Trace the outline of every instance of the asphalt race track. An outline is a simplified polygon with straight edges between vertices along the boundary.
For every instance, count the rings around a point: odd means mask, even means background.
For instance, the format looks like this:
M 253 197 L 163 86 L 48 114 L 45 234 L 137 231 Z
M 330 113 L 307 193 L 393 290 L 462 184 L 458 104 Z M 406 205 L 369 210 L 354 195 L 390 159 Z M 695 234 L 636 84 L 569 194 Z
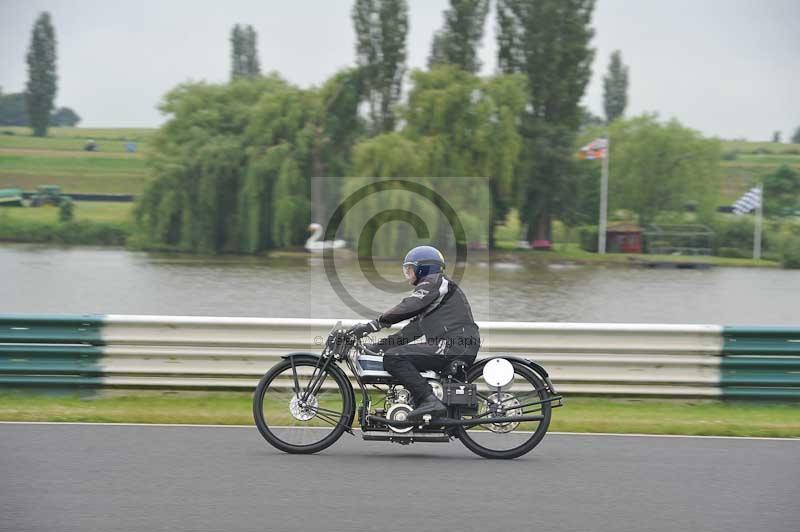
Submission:
M 800 440 L 773 440 L 569 435 L 551 434 L 528 456 L 512 461 L 488 461 L 472 454 L 459 443 L 400 445 L 363 440 L 347 435 L 325 453 L 308 456 L 287 455 L 270 448 L 254 428 L 0 424 L 0 530 L 5 531 L 266 531 L 491 531 L 800 531 Z

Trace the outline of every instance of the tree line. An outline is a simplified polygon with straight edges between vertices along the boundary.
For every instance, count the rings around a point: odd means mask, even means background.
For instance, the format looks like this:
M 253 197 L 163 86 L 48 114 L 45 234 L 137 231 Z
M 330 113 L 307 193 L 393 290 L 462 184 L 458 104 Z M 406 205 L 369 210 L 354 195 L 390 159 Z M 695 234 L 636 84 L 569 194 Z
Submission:
M 351 14 L 356 36 L 355 67 L 338 72 L 319 87 L 299 88 L 274 73 L 261 75 L 254 28 L 236 25 L 231 32 L 232 70 L 229 84 L 188 83 L 168 92 L 160 109 L 171 117 L 154 140 L 153 179 L 136 208 L 139 244 L 201 252 L 259 252 L 267 249 L 302 244 L 309 221 L 325 221 L 325 211 L 349 192 L 347 181 L 328 180 L 316 187 L 310 176 L 414 177 L 487 176 L 489 197 L 472 197 L 464 189 L 454 193 L 477 205 L 487 205 L 488 219 L 479 219 L 467 208 L 460 212 L 467 224 L 481 226 L 482 239 L 493 248 L 495 229 L 515 207 L 527 228 L 524 238 L 552 240 L 552 223 L 555 217 L 570 225 L 595 222 L 600 164 L 575 159 L 578 146 L 596 136 L 612 135 L 613 207 L 630 209 L 646 222 L 657 211 L 695 201 L 703 212 L 713 209 L 718 187 L 719 144 L 673 121 L 662 122 L 654 115 L 624 119 L 629 73 L 618 50 L 613 53 L 604 83 L 604 120 L 594 116 L 579 105 L 591 76 L 594 0 L 495 0 L 498 74 L 480 77 L 479 49 L 490 4 L 487 0 L 452 0 L 432 40 L 427 70 L 411 71 L 408 96 L 403 98 L 409 11 L 405 0 L 355 0 Z M 398 234 L 382 243 L 380 253 L 395 253 L 407 244 Z
M 26 101 L 26 93 L 14 93 L 4 94 L 0 86 L 0 126 L 8 126 L 31 127 L 31 118 Z M 81 117 L 72 109 L 68 107 L 60 107 L 53 110 L 50 114 L 48 126 L 61 127 L 75 127 L 80 123 Z

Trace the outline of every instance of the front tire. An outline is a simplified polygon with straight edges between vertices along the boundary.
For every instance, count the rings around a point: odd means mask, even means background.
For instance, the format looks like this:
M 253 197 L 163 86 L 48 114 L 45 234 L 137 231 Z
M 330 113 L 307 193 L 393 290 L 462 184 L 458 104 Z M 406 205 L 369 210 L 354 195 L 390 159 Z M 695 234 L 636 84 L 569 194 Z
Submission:
M 253 397 L 253 416 L 259 432 L 270 444 L 282 451 L 293 454 L 312 454 L 325 449 L 337 441 L 353 421 L 355 401 L 352 386 L 344 373 L 336 365 L 329 365 L 324 376 L 321 388 L 306 397 L 305 393 L 311 383 L 311 377 L 318 363 L 317 359 L 308 357 L 284 360 L 270 369 L 259 382 Z
M 488 409 L 489 402 L 498 401 L 511 410 L 510 415 L 516 415 L 540 413 L 544 418 L 540 421 L 526 422 L 521 429 L 527 432 L 514 432 L 519 424 L 507 424 L 497 425 L 489 423 L 469 428 L 459 427 L 457 431 L 457 438 L 472 452 L 485 458 L 496 459 L 513 459 L 528 453 L 542 440 L 549 426 L 552 408 L 549 402 L 544 402 L 538 405 L 524 406 L 528 403 L 547 400 L 548 396 L 547 387 L 540 377 L 526 365 L 514 360 L 509 360 L 514 368 L 514 379 L 510 388 L 499 393 L 488 390 L 483 378 L 482 366 L 470 370 L 467 376 L 467 383 L 478 383 L 479 401 L 479 415 Z

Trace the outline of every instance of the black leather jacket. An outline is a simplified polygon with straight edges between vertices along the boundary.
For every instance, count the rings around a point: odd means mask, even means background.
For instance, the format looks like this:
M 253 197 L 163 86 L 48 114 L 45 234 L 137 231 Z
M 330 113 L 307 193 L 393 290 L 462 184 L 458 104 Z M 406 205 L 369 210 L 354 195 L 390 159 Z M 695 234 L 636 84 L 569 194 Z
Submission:
M 384 346 L 401 345 L 412 341 L 424 335 L 428 343 L 436 343 L 443 339 L 452 344 L 458 343 L 468 347 L 472 346 L 477 350 L 480 343 L 479 328 L 475 323 L 469 303 L 463 291 L 451 280 L 440 273 L 433 273 L 422 278 L 415 286 L 413 291 L 397 305 L 379 316 L 378 323 L 384 327 L 406 320 L 412 319 L 404 328 L 381 341 Z

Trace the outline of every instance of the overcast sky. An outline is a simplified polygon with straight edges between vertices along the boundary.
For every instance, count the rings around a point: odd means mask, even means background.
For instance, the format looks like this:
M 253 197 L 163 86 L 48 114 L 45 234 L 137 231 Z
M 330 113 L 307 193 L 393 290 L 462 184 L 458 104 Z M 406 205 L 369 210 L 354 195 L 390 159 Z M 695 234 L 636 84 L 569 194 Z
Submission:
M 253 24 L 258 33 L 262 70 L 276 70 L 291 82 L 304 86 L 318 84 L 338 69 L 354 63 L 354 35 L 349 15 L 354 0 L 135 0 L 0 0 L 0 84 L 4 92 L 23 91 L 26 78 L 25 55 L 35 17 L 42 11 L 50 11 L 56 27 L 59 83 L 57 105 L 75 108 L 86 127 L 158 126 L 165 118 L 155 109 L 164 92 L 186 80 L 227 81 L 230 72 L 228 33 L 235 23 Z M 655 110 L 664 118 L 674 117 L 708 135 L 766 141 L 778 129 L 786 139 L 800 124 L 800 0 L 598 0 L 594 18 L 596 54 L 593 77 L 584 101 L 593 112 L 602 116 L 602 81 L 611 51 L 619 48 L 630 71 L 628 116 Z M 424 69 L 433 31 L 441 26 L 446 0 L 410 0 L 410 30 L 408 38 L 408 67 Z M 484 73 L 491 74 L 496 68 L 495 23 L 493 14 L 488 21 L 481 54 Z

